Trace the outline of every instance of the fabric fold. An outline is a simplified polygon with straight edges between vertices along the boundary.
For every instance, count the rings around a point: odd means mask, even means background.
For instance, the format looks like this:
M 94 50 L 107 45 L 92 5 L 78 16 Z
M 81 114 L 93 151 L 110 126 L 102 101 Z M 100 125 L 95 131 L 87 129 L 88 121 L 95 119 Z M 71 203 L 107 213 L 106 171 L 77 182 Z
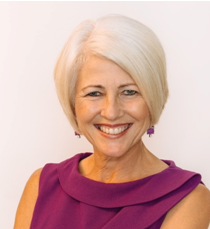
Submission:
M 66 229 L 70 228 L 75 229 L 137 229 L 159 229 L 168 211 L 201 183 L 201 178 L 200 174 L 181 169 L 172 161 L 162 160 L 170 166 L 161 172 L 139 180 L 122 183 L 103 183 L 88 179 L 80 174 L 78 169 L 79 161 L 91 155 L 91 153 L 82 153 L 77 155 L 58 164 L 47 164 L 43 169 L 40 177 L 39 192 L 32 219 L 31 229 Z

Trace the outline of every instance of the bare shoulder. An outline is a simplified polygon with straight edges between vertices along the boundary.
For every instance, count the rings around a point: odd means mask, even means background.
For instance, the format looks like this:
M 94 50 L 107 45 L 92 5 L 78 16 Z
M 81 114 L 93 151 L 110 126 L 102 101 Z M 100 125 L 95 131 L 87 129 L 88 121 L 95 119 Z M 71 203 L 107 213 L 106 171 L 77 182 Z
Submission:
M 210 219 L 210 192 L 204 185 L 200 184 L 194 189 L 194 190 L 176 205 L 169 211 L 161 227 L 161 229 L 169 229 L 167 228 L 174 229 L 207 229 L 209 225 Z
M 33 173 L 29 179 L 26 184 L 22 195 L 17 209 L 15 220 L 14 229 L 29 229 L 34 209 L 38 194 L 39 184 L 39 180 L 42 169 L 38 169 Z

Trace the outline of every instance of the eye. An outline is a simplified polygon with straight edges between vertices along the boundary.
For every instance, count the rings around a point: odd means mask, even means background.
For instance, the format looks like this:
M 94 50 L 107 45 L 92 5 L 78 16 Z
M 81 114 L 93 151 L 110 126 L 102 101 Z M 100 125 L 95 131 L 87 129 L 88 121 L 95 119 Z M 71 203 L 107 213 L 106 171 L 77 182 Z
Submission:
M 130 96 L 135 94 L 138 93 L 137 91 L 133 90 L 126 90 L 122 92 L 124 93 L 122 94 Z
M 101 93 L 97 91 L 93 91 L 95 92 L 91 92 L 86 95 L 87 96 L 96 97 L 101 95 Z

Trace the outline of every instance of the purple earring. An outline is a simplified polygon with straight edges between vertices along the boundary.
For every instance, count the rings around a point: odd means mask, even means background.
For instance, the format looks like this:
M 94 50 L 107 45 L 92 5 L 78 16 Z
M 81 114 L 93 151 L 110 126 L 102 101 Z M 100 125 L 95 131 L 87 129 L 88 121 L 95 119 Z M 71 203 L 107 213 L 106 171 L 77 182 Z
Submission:
M 75 136 L 78 136 L 76 137 L 81 138 L 81 135 L 79 134 L 75 131 Z
M 154 126 L 150 127 L 148 130 L 147 128 L 147 134 L 150 136 L 148 137 L 152 137 L 152 136 L 154 133 Z

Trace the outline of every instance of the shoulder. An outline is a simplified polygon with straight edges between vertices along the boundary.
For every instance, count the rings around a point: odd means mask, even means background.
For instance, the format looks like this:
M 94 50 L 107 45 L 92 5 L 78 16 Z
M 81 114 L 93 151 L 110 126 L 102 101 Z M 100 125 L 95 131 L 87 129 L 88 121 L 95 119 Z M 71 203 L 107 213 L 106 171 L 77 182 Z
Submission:
M 207 229 L 210 221 L 210 192 L 204 185 L 200 184 L 193 190 L 193 191 L 184 198 L 177 204 L 168 212 L 164 221 L 161 227 L 161 229 L 168 229 L 166 228 L 175 229 L 198 229 L 196 228 L 203 229 Z
M 30 177 L 26 184 L 22 195 L 17 209 L 15 221 L 14 229 L 28 229 L 30 226 L 31 221 L 34 209 L 38 194 L 39 186 L 39 181 L 42 170 L 42 168 L 38 169 L 30 176 Z

